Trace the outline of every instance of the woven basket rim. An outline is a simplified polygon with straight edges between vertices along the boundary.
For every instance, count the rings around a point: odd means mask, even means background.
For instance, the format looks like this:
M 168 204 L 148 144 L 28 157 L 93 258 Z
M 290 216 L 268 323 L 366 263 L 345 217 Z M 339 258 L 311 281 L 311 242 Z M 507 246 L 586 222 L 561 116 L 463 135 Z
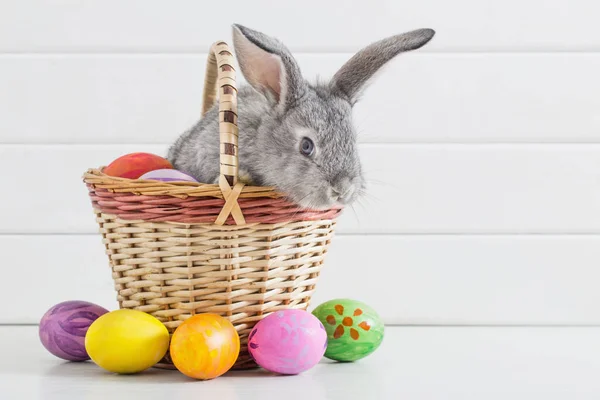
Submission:
M 102 172 L 104 167 L 88 169 L 83 175 L 83 181 L 87 184 L 116 193 L 130 193 L 138 195 L 157 196 L 171 196 L 179 198 L 198 197 L 208 197 L 224 199 L 223 194 L 218 184 L 213 184 L 199 183 L 184 181 L 174 181 L 166 182 L 154 180 L 147 180 L 123 178 L 108 175 Z M 284 194 L 277 191 L 272 187 L 244 185 L 238 198 L 268 198 L 272 199 L 285 198 Z

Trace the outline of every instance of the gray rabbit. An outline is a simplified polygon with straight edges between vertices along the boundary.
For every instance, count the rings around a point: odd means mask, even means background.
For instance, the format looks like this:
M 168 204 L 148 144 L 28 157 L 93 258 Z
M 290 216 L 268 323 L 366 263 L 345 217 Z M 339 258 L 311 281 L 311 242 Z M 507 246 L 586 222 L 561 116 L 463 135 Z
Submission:
M 346 205 L 352 203 L 365 187 L 357 147 L 357 136 L 352 121 L 352 109 L 370 78 L 386 63 L 400 53 L 420 48 L 432 39 L 435 33 L 432 29 L 422 29 L 390 37 L 367 46 L 347 61 L 328 83 L 311 84 L 304 79 L 295 59 L 281 42 L 264 34 L 236 24 L 233 28 L 233 44 L 242 73 L 250 85 L 241 87 L 238 93 L 239 149 L 240 179 L 245 182 L 263 186 L 273 186 L 289 196 L 290 200 L 306 208 L 324 209 L 337 204 Z M 215 183 L 219 174 L 218 108 L 215 104 L 196 125 L 179 137 L 169 150 L 168 158 L 176 168 L 193 176 L 201 182 Z

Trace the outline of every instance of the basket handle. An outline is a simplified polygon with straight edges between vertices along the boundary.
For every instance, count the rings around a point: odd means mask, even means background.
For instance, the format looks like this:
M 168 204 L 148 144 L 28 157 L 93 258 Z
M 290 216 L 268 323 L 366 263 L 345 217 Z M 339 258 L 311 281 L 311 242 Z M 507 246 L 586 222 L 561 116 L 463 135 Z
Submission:
M 212 108 L 218 93 L 219 105 L 220 162 L 220 175 L 226 179 L 230 186 L 234 186 L 237 182 L 238 176 L 238 136 L 237 95 L 236 78 L 234 66 L 234 58 L 227 43 L 220 41 L 212 45 L 208 56 L 203 93 L 202 117 Z

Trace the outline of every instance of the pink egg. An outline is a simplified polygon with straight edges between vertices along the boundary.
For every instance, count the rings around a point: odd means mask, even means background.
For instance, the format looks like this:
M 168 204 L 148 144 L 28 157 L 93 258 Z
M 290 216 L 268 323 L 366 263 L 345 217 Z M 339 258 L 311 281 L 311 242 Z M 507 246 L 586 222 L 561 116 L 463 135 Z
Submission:
M 281 374 L 298 374 L 311 368 L 319 362 L 323 356 L 327 346 L 327 335 L 325 329 L 319 320 L 311 314 L 302 310 L 282 310 L 269 315 L 258 323 L 249 335 L 249 351 L 257 364 L 267 370 Z
M 158 170 L 154 170 L 146 173 L 139 178 L 143 180 L 155 180 L 167 182 L 172 181 L 180 181 L 199 182 L 189 175 L 179 171 L 172 169 L 160 169 Z

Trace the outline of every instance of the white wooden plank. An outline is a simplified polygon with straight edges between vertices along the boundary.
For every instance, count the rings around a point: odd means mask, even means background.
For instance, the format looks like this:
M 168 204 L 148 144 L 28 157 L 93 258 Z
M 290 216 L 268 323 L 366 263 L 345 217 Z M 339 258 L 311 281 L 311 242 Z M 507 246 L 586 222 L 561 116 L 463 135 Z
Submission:
M 336 236 L 332 243 L 312 306 L 333 298 L 346 297 L 359 299 L 372 305 L 388 323 L 415 324 L 600 324 L 600 315 L 597 311 L 600 298 L 597 283 L 600 278 L 600 236 Z M 0 296 L 2 304 L 15 304 L 19 307 L 4 307 L 0 315 L 0 323 L 36 323 L 50 305 L 68 299 L 85 299 L 112 309 L 117 308 L 109 269 L 99 235 L 34 236 L 0 236 L 0 251 L 3 255 L 3 280 L 5 284 Z
M 600 54 L 423 54 L 413 53 L 394 61 L 373 84 L 356 107 L 355 118 L 363 142 L 600 142 L 600 80 L 596 79 L 600 64 Z M 196 122 L 199 116 L 205 61 L 205 56 L 179 55 L 140 55 L 52 56 L 0 56 L 0 143 L 169 143 Z M 348 58 L 350 54 L 301 54 L 298 58 L 307 78 L 331 76 Z
M 430 50 L 487 50 L 524 49 L 546 50 L 582 48 L 599 49 L 600 38 L 596 17 L 600 11 L 599 3 L 588 0 L 543 0 L 488 2 L 473 0 L 458 0 L 454 1 L 424 0 L 417 2 L 405 0 L 336 0 L 330 1 L 308 0 L 284 3 L 272 0 L 230 1 L 226 9 L 218 2 L 179 1 L 175 3 L 156 0 L 136 0 L 124 2 L 116 0 L 84 2 L 69 0 L 23 0 L 0 2 L 0 51 L 205 51 L 213 41 L 230 38 L 229 25 L 238 22 L 276 36 L 296 50 L 354 50 L 370 42 L 389 35 L 416 28 L 429 27 L 438 30 L 438 35 Z
M 340 231 L 359 233 L 600 233 L 600 145 L 401 145 L 363 144 L 360 149 L 369 186 L 367 198 L 355 207 L 356 214 L 348 209 L 339 224 Z M 1 145 L 0 150 L 0 171 L 4 171 L 2 205 L 0 209 L 0 233 L 68 233 L 97 232 L 86 189 L 79 178 L 87 168 L 106 165 L 119 155 L 136 151 L 147 151 L 158 154 L 166 153 L 166 145 Z

